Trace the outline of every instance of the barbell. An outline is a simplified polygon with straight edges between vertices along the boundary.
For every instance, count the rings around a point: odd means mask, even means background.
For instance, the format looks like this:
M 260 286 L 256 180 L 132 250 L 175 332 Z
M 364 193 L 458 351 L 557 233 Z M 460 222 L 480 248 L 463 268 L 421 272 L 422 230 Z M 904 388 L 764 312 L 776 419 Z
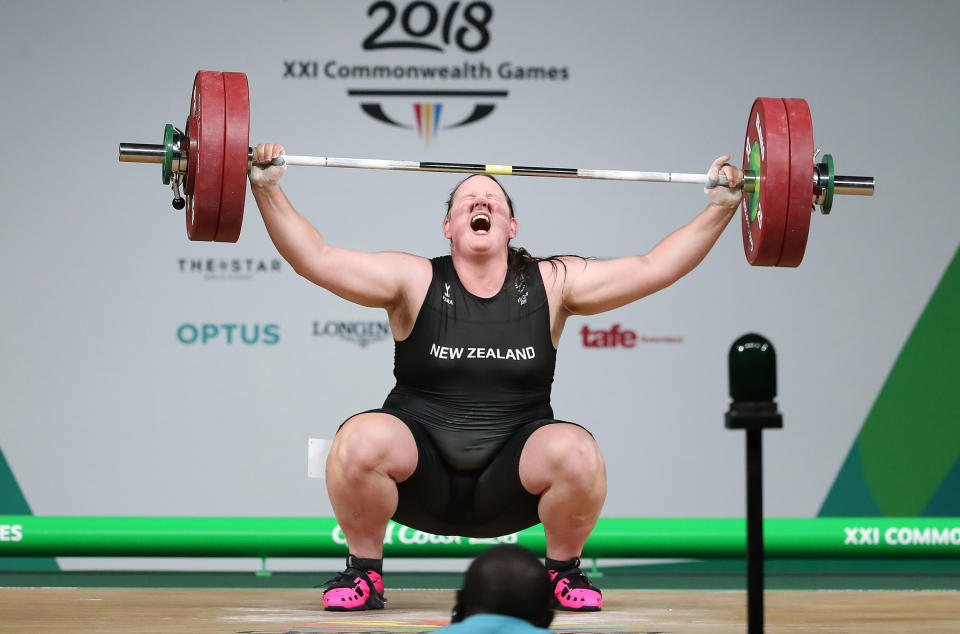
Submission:
M 744 195 L 740 211 L 744 251 L 750 265 L 798 267 L 804 255 L 812 212 L 819 208 L 823 215 L 831 212 L 834 195 L 874 195 L 874 177 L 836 175 L 832 155 L 815 153 L 810 109 L 804 98 L 756 98 L 749 114 L 744 147 Z M 175 209 L 186 208 L 187 238 L 196 241 L 237 242 L 241 230 L 246 190 L 246 174 L 253 157 L 249 142 L 249 89 L 246 74 L 237 72 L 199 71 L 195 77 L 184 131 L 167 123 L 162 144 L 120 143 L 119 161 L 162 164 L 162 181 L 173 188 Z M 326 167 L 464 173 L 698 184 L 707 183 L 706 174 L 569 168 L 285 155 L 285 164 Z

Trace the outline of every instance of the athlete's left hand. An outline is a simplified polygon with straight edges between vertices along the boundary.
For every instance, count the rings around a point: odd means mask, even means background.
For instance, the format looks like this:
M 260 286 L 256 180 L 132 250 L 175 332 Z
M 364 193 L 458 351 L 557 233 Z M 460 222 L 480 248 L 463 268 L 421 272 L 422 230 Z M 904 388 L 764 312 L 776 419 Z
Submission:
M 707 174 L 708 181 L 703 189 L 709 198 L 711 203 L 732 209 L 737 207 L 741 202 L 743 193 L 742 187 L 743 179 L 743 171 L 727 162 L 732 158 L 727 154 L 716 159 L 711 165 Z M 718 185 L 721 170 L 726 177 L 728 185 Z

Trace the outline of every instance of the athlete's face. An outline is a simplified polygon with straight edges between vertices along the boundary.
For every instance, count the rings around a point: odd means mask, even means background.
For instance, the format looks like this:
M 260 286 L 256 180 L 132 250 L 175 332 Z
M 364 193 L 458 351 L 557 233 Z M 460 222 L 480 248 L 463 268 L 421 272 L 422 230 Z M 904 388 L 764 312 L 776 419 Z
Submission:
M 494 180 L 480 174 L 467 179 L 458 187 L 453 196 L 450 212 L 443 225 L 444 235 L 454 243 L 452 248 L 478 252 L 504 250 L 508 241 L 517 235 L 517 220 L 511 217 L 511 212 L 504 191 Z

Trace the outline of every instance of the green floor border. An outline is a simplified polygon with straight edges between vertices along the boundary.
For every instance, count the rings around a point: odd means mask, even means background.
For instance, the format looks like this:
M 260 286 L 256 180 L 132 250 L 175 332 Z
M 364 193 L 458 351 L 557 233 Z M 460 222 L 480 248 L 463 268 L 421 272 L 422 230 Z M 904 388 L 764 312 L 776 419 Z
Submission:
M 960 560 L 856 560 L 771 560 L 766 563 L 765 587 L 769 590 L 924 590 L 960 591 Z M 0 587 L 165 588 L 209 588 L 319 589 L 322 582 L 335 576 L 336 571 L 311 573 L 303 572 L 275 572 L 268 576 L 258 576 L 255 572 L 107 571 L 23 571 L 19 572 L 0 572 Z M 711 560 L 631 566 L 599 567 L 603 577 L 595 577 L 596 584 L 603 589 L 670 590 L 743 590 L 746 586 L 745 564 L 742 560 Z M 387 570 L 385 575 L 386 587 L 396 589 L 456 589 L 462 583 L 462 574 L 450 572 L 391 572 Z

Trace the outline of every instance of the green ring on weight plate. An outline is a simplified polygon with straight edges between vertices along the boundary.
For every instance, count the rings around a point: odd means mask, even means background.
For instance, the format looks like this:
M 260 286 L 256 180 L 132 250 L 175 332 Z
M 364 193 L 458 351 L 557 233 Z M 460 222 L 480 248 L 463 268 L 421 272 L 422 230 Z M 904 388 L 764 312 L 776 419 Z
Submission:
M 760 190 L 762 181 L 761 177 L 761 163 L 759 143 L 756 140 L 752 145 L 750 154 L 749 165 L 749 170 L 756 175 L 756 180 L 754 184 L 754 190 L 748 195 L 749 213 L 749 217 L 751 222 L 755 221 L 759 204 Z
M 824 162 L 827 168 L 828 179 L 823 203 L 820 208 L 821 214 L 826 215 L 831 212 L 835 185 L 835 170 L 833 158 L 831 154 L 824 154 Z
M 172 173 L 173 147 L 174 128 L 172 124 L 166 124 L 164 134 L 164 140 L 163 144 L 165 149 L 164 158 L 162 166 L 162 183 L 169 184 L 171 179 Z

